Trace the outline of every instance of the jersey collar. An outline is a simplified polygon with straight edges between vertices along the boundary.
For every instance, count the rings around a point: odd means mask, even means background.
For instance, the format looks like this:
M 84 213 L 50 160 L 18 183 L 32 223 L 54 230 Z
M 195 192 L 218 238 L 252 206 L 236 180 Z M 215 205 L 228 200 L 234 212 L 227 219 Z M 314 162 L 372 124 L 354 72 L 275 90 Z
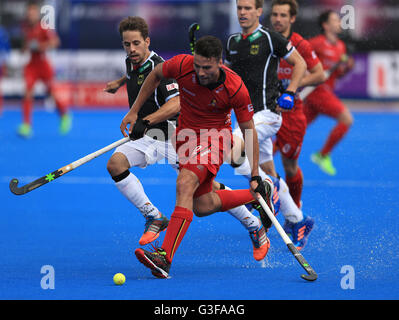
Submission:
M 225 71 L 221 68 L 220 69 L 220 74 L 218 79 L 217 82 L 209 84 L 204 87 L 206 87 L 210 90 L 213 90 L 217 88 L 224 83 L 226 79 L 226 75 Z
M 260 30 L 262 27 L 262 25 L 260 23 L 257 28 L 250 34 L 246 35 L 240 34 L 241 39 L 245 40 L 246 39 L 247 39 L 251 42 L 255 40 L 261 36 Z
M 141 73 L 151 65 L 150 59 L 155 53 L 154 51 L 150 51 L 150 54 L 146 60 L 141 64 L 137 66 L 135 66 L 131 63 L 130 63 L 132 72 L 133 71 L 139 71 L 137 72 Z M 127 58 L 128 60 L 128 57 Z

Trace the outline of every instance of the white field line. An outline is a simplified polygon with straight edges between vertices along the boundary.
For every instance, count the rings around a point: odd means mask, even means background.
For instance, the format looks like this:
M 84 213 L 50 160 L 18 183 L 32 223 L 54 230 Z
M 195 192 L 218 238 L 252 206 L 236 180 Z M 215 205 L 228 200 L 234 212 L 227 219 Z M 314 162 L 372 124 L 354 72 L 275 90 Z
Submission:
M 399 181 L 385 181 L 383 182 L 367 180 L 314 180 L 306 179 L 304 182 L 304 187 L 319 187 L 317 186 L 336 188 L 399 188 Z M 99 185 L 114 184 L 113 180 L 109 177 L 105 176 L 95 176 L 91 177 L 87 176 L 65 176 L 53 181 L 61 184 L 84 185 Z M 141 183 L 145 185 L 174 185 L 176 181 L 176 178 L 166 177 L 162 177 L 158 178 L 154 177 L 146 177 L 144 178 L 140 178 Z M 20 185 L 23 185 L 33 181 L 39 178 L 39 176 L 23 176 L 19 177 L 5 176 L 0 176 L 0 184 L 7 184 L 14 178 L 18 178 Z M 235 178 L 220 179 L 220 181 L 228 185 L 235 185 L 240 179 L 244 182 L 244 178 L 234 177 Z

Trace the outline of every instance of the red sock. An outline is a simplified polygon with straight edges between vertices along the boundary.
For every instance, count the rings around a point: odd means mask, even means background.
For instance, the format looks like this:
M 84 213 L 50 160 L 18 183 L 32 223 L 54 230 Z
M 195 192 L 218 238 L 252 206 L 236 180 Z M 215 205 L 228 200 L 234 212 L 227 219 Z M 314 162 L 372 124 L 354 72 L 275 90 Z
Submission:
M 67 108 L 66 104 L 62 103 L 60 99 L 59 98 L 55 98 L 55 100 L 54 100 L 59 113 L 61 116 L 65 114 L 68 111 Z
M 342 139 L 349 129 L 348 125 L 342 122 L 339 122 L 333 129 L 330 134 L 323 148 L 320 153 L 324 156 L 330 153 L 337 143 Z
M 164 240 L 162 244 L 162 248 L 164 249 L 167 254 L 166 259 L 171 263 L 174 255 L 182 240 L 193 218 L 193 212 L 187 209 L 182 207 L 176 206 L 169 222 Z
M 33 106 L 33 104 L 31 99 L 24 99 L 23 102 L 23 122 L 29 124 L 31 124 L 32 104 Z
M 220 211 L 226 211 L 231 209 L 254 201 L 254 198 L 251 193 L 249 189 L 245 189 L 241 190 L 217 190 L 216 192 L 220 198 L 222 203 L 222 207 L 221 207 Z
M 291 177 L 286 176 L 286 182 L 289 188 L 289 191 L 291 196 L 298 208 L 300 207 L 300 203 L 303 186 L 303 175 L 301 170 L 298 166 L 298 169 L 295 175 Z

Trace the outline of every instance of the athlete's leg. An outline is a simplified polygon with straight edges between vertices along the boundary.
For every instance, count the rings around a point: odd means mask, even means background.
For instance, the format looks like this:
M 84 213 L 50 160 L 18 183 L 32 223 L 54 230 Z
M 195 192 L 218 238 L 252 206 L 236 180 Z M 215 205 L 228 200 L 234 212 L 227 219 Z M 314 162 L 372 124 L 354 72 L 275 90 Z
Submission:
M 115 185 L 125 198 L 129 201 L 139 210 L 146 220 L 143 236 L 140 238 L 139 243 L 143 245 L 153 241 L 158 238 L 160 231 L 164 230 L 167 226 L 168 220 L 153 204 L 149 199 L 140 181 L 129 169 L 132 167 L 145 167 L 147 162 L 146 158 L 144 153 L 134 147 L 135 142 L 128 142 L 132 146 L 126 145 L 122 146 L 116 149 L 115 153 L 112 155 L 107 164 L 107 169 L 115 183 Z
M 72 124 L 72 117 L 68 111 L 68 106 L 62 100 L 55 91 L 54 86 L 54 72 L 52 67 L 48 61 L 44 61 L 42 67 L 41 74 L 41 78 L 45 84 L 47 88 L 48 93 L 53 99 L 55 103 L 56 107 L 61 119 L 59 129 L 61 134 L 67 134 L 71 130 Z
M 291 159 L 281 154 L 282 163 L 283 165 L 286 176 L 286 182 L 289 188 L 289 191 L 296 205 L 300 208 L 301 206 L 301 198 L 303 187 L 303 175 L 301 169 L 298 164 L 298 159 Z
M 39 76 L 37 69 L 31 62 L 25 67 L 24 71 L 25 87 L 25 91 L 22 103 L 22 124 L 18 128 L 18 134 L 23 137 L 27 138 L 31 137 L 32 133 L 32 122 L 33 100 L 33 89 L 36 82 Z
M 320 101 L 317 106 L 319 112 L 337 120 L 335 127 L 331 130 L 327 139 L 320 151 L 312 154 L 312 161 L 318 165 L 324 172 L 330 175 L 336 175 L 336 170 L 333 165 L 330 154 L 336 146 L 343 138 L 349 130 L 353 122 L 353 118 L 350 112 L 332 91 L 324 90 L 319 94 Z
M 321 156 L 325 156 L 331 153 L 333 149 L 343 138 L 349 130 L 353 123 L 353 117 L 350 111 L 346 107 L 342 105 L 340 108 L 340 112 L 335 118 L 337 122 L 335 126 L 331 131 L 323 147 L 320 152 Z

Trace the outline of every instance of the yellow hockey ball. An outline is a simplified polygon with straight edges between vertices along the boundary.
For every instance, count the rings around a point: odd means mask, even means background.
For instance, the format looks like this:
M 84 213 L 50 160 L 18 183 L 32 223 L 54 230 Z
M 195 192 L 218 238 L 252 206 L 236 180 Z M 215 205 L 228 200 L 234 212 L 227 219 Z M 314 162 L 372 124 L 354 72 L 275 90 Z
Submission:
M 114 283 L 117 285 L 121 285 L 125 283 L 126 279 L 124 274 L 120 273 L 116 273 L 113 278 Z

